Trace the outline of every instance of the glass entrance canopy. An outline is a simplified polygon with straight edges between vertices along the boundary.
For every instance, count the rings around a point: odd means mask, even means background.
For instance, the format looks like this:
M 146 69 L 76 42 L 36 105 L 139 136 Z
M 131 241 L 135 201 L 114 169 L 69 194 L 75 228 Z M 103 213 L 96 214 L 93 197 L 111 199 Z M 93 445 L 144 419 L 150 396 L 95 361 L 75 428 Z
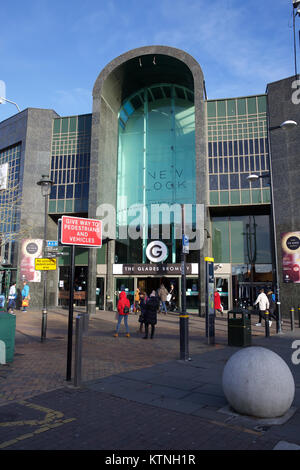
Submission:
M 128 226 L 136 218 L 137 210 L 139 206 L 143 223 L 152 224 L 151 214 L 153 205 L 196 204 L 195 138 L 195 120 L 194 93 L 186 87 L 163 83 L 140 89 L 123 103 L 119 113 L 119 137 L 117 187 L 117 227 Z

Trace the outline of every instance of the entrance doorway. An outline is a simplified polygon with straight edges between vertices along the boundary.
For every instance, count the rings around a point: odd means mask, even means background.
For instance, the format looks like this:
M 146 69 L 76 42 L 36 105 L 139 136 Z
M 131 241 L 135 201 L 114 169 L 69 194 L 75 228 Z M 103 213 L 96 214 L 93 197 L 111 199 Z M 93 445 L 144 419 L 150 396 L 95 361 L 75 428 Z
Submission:
M 137 287 L 142 291 L 147 293 L 148 297 L 154 289 L 155 293 L 159 288 L 162 282 L 169 293 L 171 289 L 171 285 L 175 286 L 174 287 L 175 297 L 175 302 L 167 302 L 167 306 L 169 310 L 175 310 L 176 307 L 178 307 L 179 295 L 179 287 L 178 278 L 173 278 L 163 277 L 165 278 L 157 277 L 148 277 L 144 278 L 137 278 Z

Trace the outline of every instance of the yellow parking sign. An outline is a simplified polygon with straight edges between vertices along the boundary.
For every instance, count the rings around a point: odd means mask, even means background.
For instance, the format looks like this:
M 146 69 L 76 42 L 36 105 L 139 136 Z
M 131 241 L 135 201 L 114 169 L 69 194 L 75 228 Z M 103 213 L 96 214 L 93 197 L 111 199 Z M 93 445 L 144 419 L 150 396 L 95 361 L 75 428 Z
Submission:
M 35 258 L 35 270 L 41 270 L 39 271 L 50 270 L 56 270 L 57 266 L 56 258 Z

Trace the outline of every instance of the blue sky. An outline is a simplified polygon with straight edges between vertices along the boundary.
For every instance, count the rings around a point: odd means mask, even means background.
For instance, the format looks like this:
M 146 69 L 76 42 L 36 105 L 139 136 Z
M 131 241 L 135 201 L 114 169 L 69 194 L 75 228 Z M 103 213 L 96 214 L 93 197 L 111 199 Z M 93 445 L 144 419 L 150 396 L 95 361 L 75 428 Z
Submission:
M 22 110 L 28 107 L 51 108 L 61 115 L 83 114 L 92 112 L 92 88 L 98 75 L 108 62 L 128 50 L 145 45 L 166 45 L 183 49 L 194 57 L 201 65 L 205 77 L 208 99 L 264 93 L 268 83 L 294 74 L 294 65 L 292 21 L 292 0 L 92 0 L 11 0 L 3 2 L 1 9 L 0 38 L 0 80 L 5 81 L 7 98 L 16 102 Z M 12 104 L 0 105 L 0 121 L 15 114 L 17 110 Z M 300 25 L 300 18 L 296 19 L 298 31 Z

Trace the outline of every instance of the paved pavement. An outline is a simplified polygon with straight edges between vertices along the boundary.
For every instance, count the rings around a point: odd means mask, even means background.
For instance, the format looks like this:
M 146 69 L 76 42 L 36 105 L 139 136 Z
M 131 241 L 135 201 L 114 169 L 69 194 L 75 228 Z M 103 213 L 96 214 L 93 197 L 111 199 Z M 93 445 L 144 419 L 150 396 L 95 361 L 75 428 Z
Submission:
M 192 314 L 189 320 L 189 345 L 190 361 L 179 361 L 179 320 L 177 314 L 159 315 L 155 338 L 144 340 L 138 330 L 137 315 L 130 315 L 129 320 L 131 335 L 128 339 L 122 329 L 119 338 L 112 337 L 116 323 L 114 313 L 99 311 L 90 317 L 88 332 L 83 336 L 82 363 L 82 382 L 80 387 L 75 387 L 72 381 L 66 380 L 68 311 L 58 308 L 48 311 L 47 338 L 45 342 L 40 342 L 41 326 L 41 312 L 16 313 L 16 336 L 14 362 L 0 366 L 0 449 L 13 450 L 103 450 L 111 457 L 111 451 L 133 450 L 154 451 L 181 450 L 190 454 L 199 450 L 252 450 L 291 449 L 300 447 L 300 365 L 294 365 L 291 361 L 293 340 L 300 339 L 300 328 L 291 332 L 289 323 L 285 321 L 282 335 L 276 335 L 274 323 L 269 338 L 264 338 L 264 328 L 255 327 L 256 317 L 252 321 L 252 344 L 266 347 L 278 353 L 289 365 L 295 380 L 296 392 L 289 419 L 280 425 L 235 414 L 230 411 L 222 390 L 222 372 L 228 358 L 240 348 L 227 346 L 227 321 L 225 317 L 216 319 L 216 340 L 214 345 L 207 345 L 204 319 Z

